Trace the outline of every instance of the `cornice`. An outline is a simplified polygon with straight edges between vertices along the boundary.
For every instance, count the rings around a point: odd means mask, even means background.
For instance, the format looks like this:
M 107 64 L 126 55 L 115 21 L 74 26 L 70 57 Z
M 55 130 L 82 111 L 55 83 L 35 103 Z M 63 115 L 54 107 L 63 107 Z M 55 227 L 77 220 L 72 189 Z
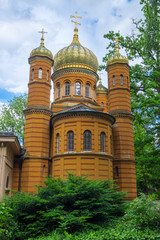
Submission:
M 65 119 L 71 117 L 77 117 L 81 116 L 85 117 L 92 116 L 110 121 L 111 124 L 114 124 L 115 123 L 115 119 L 114 116 L 111 115 L 106 113 L 95 111 L 97 112 L 92 111 L 94 112 L 90 111 L 80 111 L 78 112 L 66 112 L 56 113 L 56 114 L 52 116 L 52 121 L 55 121 L 61 119 Z
M 39 159 L 46 160 L 47 161 L 51 159 L 49 158 L 40 156 L 36 156 L 28 155 L 30 156 L 25 156 L 24 159 L 25 162 L 25 159 L 36 159 L 34 160 Z
M 52 80 L 55 81 L 57 77 L 64 76 L 62 75 L 69 74 L 77 74 L 77 73 L 79 74 L 91 76 L 93 78 L 94 78 L 97 82 L 99 78 L 97 74 L 98 73 L 96 73 L 93 71 L 88 69 L 82 68 L 70 67 L 72 68 L 67 68 L 58 70 L 53 73 L 52 76 Z
M 52 104 L 56 103 L 54 104 L 62 103 L 68 101 L 80 102 L 84 103 L 85 102 L 90 103 L 96 106 L 100 106 L 95 102 L 97 101 L 90 99 L 92 98 L 84 97 L 82 96 L 81 98 L 77 98 L 69 96 L 65 96 L 61 99 L 55 100 Z
M 49 83 L 36 80 L 31 81 L 33 82 L 28 83 L 28 86 L 31 85 L 38 83 L 39 84 L 43 84 L 49 86 L 51 89 L 51 84 L 49 84 Z
M 51 116 L 52 114 L 51 108 L 50 110 L 49 108 L 42 106 L 30 106 L 32 107 L 28 107 L 28 108 L 24 110 L 24 114 L 27 115 L 33 113 L 37 114 L 42 113 L 46 115 Z
M 114 87 L 116 88 L 108 89 L 108 93 L 115 90 L 127 90 L 130 94 L 130 89 L 122 87 Z
M 30 65 L 30 62 L 37 59 L 41 59 L 44 60 L 44 59 L 50 62 L 52 65 L 53 67 L 54 60 L 47 56 L 40 56 L 36 55 L 38 56 L 33 56 L 28 58 L 28 62 Z
M 134 119 L 134 115 L 131 113 L 127 111 L 121 110 L 116 110 L 118 111 L 113 111 L 109 113 L 116 118 L 118 117 L 127 118 L 131 119 L 132 121 Z
M 130 158 L 123 159 L 113 158 L 113 163 L 115 163 L 126 162 L 124 163 L 129 162 L 130 163 L 131 162 L 135 164 L 136 162 L 136 160 L 134 159 L 128 159 Z
M 85 156 L 87 155 L 94 156 L 98 157 L 97 156 L 101 157 L 105 157 L 110 158 L 111 161 L 113 161 L 113 156 L 107 154 L 101 153 L 95 153 L 86 151 L 84 152 L 68 152 L 61 154 L 57 154 L 51 157 L 51 159 L 53 159 L 58 157 L 73 156 Z

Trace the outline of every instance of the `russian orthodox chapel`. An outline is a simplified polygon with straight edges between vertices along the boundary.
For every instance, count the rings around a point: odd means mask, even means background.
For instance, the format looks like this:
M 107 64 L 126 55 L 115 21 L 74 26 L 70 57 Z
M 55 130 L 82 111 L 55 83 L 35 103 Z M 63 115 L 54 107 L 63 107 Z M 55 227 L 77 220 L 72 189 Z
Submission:
M 75 24 L 73 40 L 69 46 L 65 47 L 56 53 L 53 58 L 52 52 L 44 46 L 44 30 L 42 30 L 42 36 L 40 46 L 32 50 L 29 58 L 30 72 L 28 87 L 28 105 L 26 110 L 24 111 L 26 120 L 25 123 L 24 146 L 26 150 L 24 157 L 15 159 L 13 173 L 12 188 L 19 191 L 32 192 L 37 191 L 35 185 L 42 185 L 45 177 L 50 175 L 54 177 L 66 178 L 67 172 L 72 172 L 76 175 L 89 175 L 89 179 L 97 179 L 101 180 L 110 179 L 114 179 L 122 191 L 128 191 L 127 199 L 133 199 L 137 196 L 136 182 L 134 148 L 133 127 L 133 116 L 131 112 L 130 87 L 129 76 L 129 64 L 128 59 L 120 54 L 117 43 L 114 55 L 108 59 L 106 69 L 108 73 L 108 89 L 102 85 L 101 78 L 97 75 L 98 63 L 97 58 L 94 53 L 79 42 L 77 23 L 78 16 L 76 12 L 74 24 Z M 50 105 L 51 80 L 53 81 L 54 93 L 54 100 Z M 53 74 L 50 73 L 53 66 Z

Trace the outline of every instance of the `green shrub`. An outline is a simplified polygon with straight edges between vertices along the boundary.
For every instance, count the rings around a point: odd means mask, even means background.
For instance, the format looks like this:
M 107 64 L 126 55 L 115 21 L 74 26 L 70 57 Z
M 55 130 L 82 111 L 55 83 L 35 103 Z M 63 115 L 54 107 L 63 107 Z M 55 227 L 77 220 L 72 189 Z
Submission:
M 11 239 L 13 240 L 15 234 L 14 234 L 17 230 L 18 229 L 16 223 L 13 219 L 13 217 L 11 213 L 12 211 L 12 209 L 6 206 L 5 203 L 0 202 L 0 239 L 3 240 L 7 240 Z
M 68 179 L 65 180 L 49 178 L 45 180 L 45 187 L 39 186 L 37 194 L 15 193 L 13 198 L 6 198 L 6 204 L 13 209 L 14 220 L 18 222 L 19 230 L 24 239 L 31 236 L 34 237 L 45 232 L 46 234 L 56 229 L 60 231 L 65 231 L 70 233 L 82 229 L 90 227 L 96 229 L 105 222 L 106 223 L 118 216 L 122 216 L 124 213 L 124 209 L 123 198 L 125 194 L 117 191 L 117 187 L 110 181 L 104 181 L 88 180 L 87 177 L 75 176 L 72 174 L 68 174 Z
M 143 194 L 141 194 L 141 196 L 137 198 L 130 203 L 128 205 L 127 211 L 124 217 L 125 220 L 130 221 L 130 222 L 132 226 L 134 225 L 141 229 L 149 228 L 153 230 L 159 228 L 160 228 L 160 204 L 159 202 L 154 200 L 150 194 L 149 198 L 147 195 Z

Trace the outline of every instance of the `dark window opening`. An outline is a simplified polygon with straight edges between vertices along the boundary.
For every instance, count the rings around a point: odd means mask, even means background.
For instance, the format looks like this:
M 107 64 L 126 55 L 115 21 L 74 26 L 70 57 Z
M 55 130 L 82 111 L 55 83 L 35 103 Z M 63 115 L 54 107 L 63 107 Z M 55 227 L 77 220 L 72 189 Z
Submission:
M 91 132 L 88 130 L 87 129 L 84 133 L 84 151 L 91 151 Z
M 74 132 L 73 131 L 69 131 L 67 134 L 67 151 L 74 151 Z

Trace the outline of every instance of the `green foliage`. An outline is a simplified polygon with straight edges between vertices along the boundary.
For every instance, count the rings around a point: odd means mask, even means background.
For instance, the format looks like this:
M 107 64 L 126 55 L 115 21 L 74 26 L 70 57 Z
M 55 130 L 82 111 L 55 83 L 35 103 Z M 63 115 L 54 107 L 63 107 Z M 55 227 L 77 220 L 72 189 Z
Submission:
M 27 94 L 25 94 L 18 97 L 14 97 L 13 99 L 8 101 L 9 102 L 7 106 L 7 104 L 4 104 L 0 113 L 0 131 L 7 131 L 12 132 L 17 136 L 18 136 L 20 143 L 23 143 L 24 131 L 24 123 L 25 119 L 23 111 L 27 106 Z
M 0 202 L 0 239 L 3 240 L 11 240 L 9 239 L 13 240 L 14 238 L 14 234 L 16 230 L 17 232 L 17 228 L 18 229 L 16 224 L 14 220 L 13 221 L 12 209 L 6 206 L 5 203 Z
M 10 198 L 6 198 L 6 204 L 13 209 L 12 214 L 19 227 L 19 235 L 21 234 L 22 238 L 26 239 L 30 236 L 34 237 L 45 232 L 46 234 L 56 229 L 60 232 L 64 232 L 65 231 L 71 233 L 86 228 L 99 229 L 104 222 L 106 224 L 116 217 L 124 214 L 124 209 L 123 198 L 125 194 L 117 191 L 117 187 L 111 181 L 105 181 L 87 180 L 87 177 L 75 176 L 72 174 L 68 174 L 68 179 L 65 180 L 49 178 L 45 180 L 45 187 L 39 186 L 38 194 L 14 193 L 14 197 Z
M 119 44 L 120 48 L 124 48 L 126 52 L 128 59 L 135 61 L 137 59 L 139 63 L 131 66 L 130 70 L 131 92 L 131 99 L 132 111 L 135 117 L 133 122 L 134 126 L 135 146 L 135 154 L 137 162 L 137 167 L 136 165 L 137 173 L 138 187 L 139 191 L 144 191 L 147 193 L 151 193 L 154 191 L 160 192 L 160 178 L 158 172 L 160 172 L 159 156 L 160 156 L 160 103 L 160 26 L 160 19 L 159 15 L 160 9 L 160 0 L 141 0 L 142 10 L 144 18 L 138 21 L 132 18 L 134 28 L 133 32 L 125 37 L 113 31 L 111 31 L 103 36 L 111 41 L 106 48 L 108 52 L 103 60 L 106 64 L 108 58 L 114 54 L 115 50 L 115 42 L 114 40 L 117 36 L 120 41 Z
M 160 204 L 159 202 L 152 199 L 152 195 L 148 197 L 147 195 L 143 194 L 141 194 L 141 196 L 137 198 L 128 205 L 127 211 L 124 217 L 125 220 L 130 221 L 130 224 L 140 229 L 144 229 L 148 228 L 154 230 L 155 230 L 160 228 Z

